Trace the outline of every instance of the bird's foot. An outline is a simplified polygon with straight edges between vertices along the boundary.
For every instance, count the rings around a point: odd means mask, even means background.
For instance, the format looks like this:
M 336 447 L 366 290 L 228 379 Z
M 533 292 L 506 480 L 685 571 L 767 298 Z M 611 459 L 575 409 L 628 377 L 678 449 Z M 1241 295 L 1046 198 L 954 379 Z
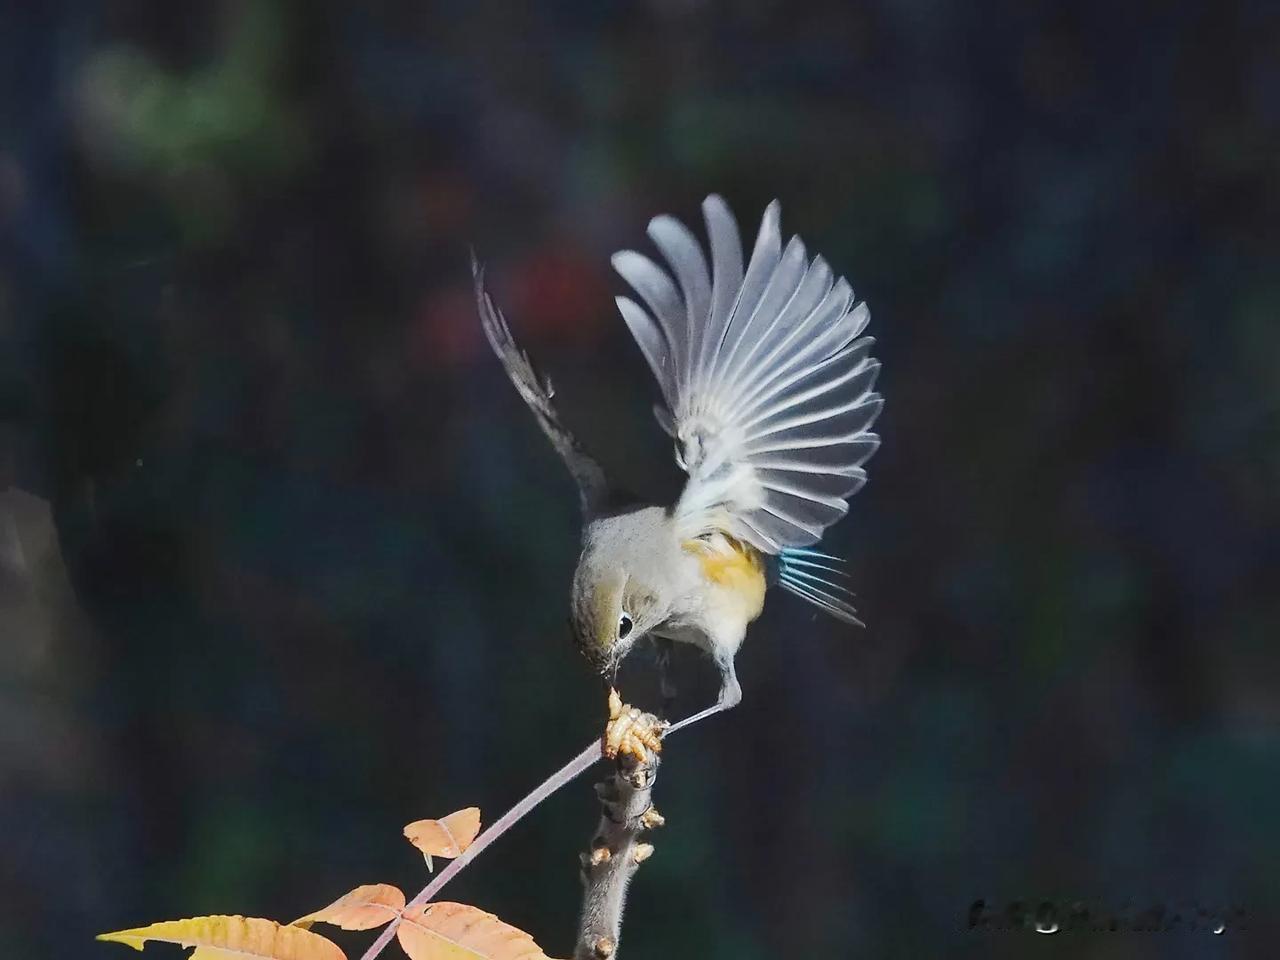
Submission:
M 624 705 L 616 690 L 611 688 L 608 701 L 609 711 L 609 720 L 606 726 L 602 743 L 602 751 L 605 758 L 611 760 L 621 756 L 631 756 L 639 763 L 646 763 L 649 759 L 648 751 L 655 753 L 661 752 L 661 738 L 668 724 L 651 714 L 644 713 L 636 707 Z

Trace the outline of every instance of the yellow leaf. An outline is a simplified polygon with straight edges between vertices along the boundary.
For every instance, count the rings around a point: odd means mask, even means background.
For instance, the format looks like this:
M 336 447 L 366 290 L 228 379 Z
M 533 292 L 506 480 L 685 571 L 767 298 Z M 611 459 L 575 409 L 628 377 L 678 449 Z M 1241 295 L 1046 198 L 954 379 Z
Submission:
M 386 884 L 372 884 L 359 886 L 324 908 L 294 921 L 293 925 L 307 929 L 315 922 L 325 922 L 351 931 L 372 929 L 390 921 L 404 908 L 406 901 L 403 892 L 394 886 Z
M 198 948 L 192 957 L 202 960 L 244 960 L 248 958 L 262 958 L 266 960 L 347 960 L 336 944 L 319 935 L 298 927 L 283 926 L 272 920 L 237 916 L 209 916 L 156 923 L 149 926 L 99 935 L 98 940 L 121 942 L 140 951 L 148 940 L 165 941 Z
M 472 843 L 480 829 L 480 809 L 475 807 L 469 807 L 451 814 L 441 820 L 425 819 L 408 824 L 404 829 L 404 836 L 423 853 L 429 869 L 433 868 L 432 857 L 457 858 Z
M 411 908 L 405 911 L 397 933 L 402 947 L 411 960 L 534 960 L 547 960 L 546 956 L 530 935 L 477 908 L 457 903 L 439 902 Z

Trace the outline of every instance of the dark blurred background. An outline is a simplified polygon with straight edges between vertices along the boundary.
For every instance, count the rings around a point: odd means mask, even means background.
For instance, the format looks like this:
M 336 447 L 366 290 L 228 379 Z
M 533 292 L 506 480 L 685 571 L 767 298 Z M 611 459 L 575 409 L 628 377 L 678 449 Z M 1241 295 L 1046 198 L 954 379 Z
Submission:
M 1268 2 L 721 3 L 92 2 L 6 3 L 0 29 L 0 956 L 122 956 L 91 934 L 171 917 L 236 911 L 290 920 L 364 881 L 418 888 L 425 874 L 400 825 L 475 803 L 492 819 L 599 731 L 604 698 L 567 640 L 567 599 L 578 528 L 573 487 L 481 339 L 469 292 L 468 245 L 476 245 L 518 336 L 557 385 L 563 415 L 619 479 L 655 497 L 674 493 L 680 477 L 649 410 L 655 388 L 612 303 L 611 251 L 640 244 L 648 217 L 670 211 L 697 227 L 704 194 L 724 193 L 750 234 L 766 201 L 870 303 L 888 403 L 871 480 L 829 542 L 851 562 L 867 630 L 852 630 L 778 594 L 739 656 L 745 703 L 672 742 L 657 793 L 669 822 L 631 894 L 625 957 L 1272 957 L 1258 922 L 1280 910 L 1280 670 L 1275 652 L 1280 623 L 1280 24 Z M 546 803 L 447 891 L 530 930 L 551 954 L 569 952 L 578 904 L 577 862 L 597 813 L 586 779 Z M 971 902 L 1016 899 L 1246 908 L 1253 931 L 1037 935 L 965 930 Z M 714 690 L 708 671 L 689 659 L 687 708 Z

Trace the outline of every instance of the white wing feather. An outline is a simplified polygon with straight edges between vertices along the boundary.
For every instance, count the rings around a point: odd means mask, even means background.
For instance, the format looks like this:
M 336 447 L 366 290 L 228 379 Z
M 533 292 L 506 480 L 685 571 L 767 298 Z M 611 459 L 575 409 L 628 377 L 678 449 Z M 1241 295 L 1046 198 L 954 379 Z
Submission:
M 722 198 L 712 195 L 702 203 L 710 243 L 711 269 L 699 243 L 685 226 L 670 216 L 654 217 L 647 232 L 669 265 L 670 274 L 647 256 L 628 250 L 614 255 L 612 263 L 645 304 L 618 296 L 617 305 L 659 383 L 664 403 L 657 411 L 659 422 L 677 440 L 677 460 L 690 477 L 673 512 L 688 536 L 723 528 L 771 555 L 812 544 L 848 510 L 848 500 L 867 480 L 862 466 L 880 444 L 871 428 L 884 402 L 873 389 L 880 363 L 868 355 L 873 339 L 860 336 L 870 319 L 866 304 L 855 304 L 852 288 L 819 257 L 809 259 L 804 244 L 795 236 L 783 248 L 778 202 L 768 205 L 746 268 L 737 224 Z

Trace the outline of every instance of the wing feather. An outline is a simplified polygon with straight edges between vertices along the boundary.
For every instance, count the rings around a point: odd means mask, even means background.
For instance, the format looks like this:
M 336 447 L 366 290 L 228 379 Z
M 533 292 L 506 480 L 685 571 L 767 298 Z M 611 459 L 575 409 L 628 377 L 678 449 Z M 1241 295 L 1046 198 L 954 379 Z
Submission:
M 743 252 L 739 229 L 735 220 L 722 198 L 712 194 L 706 198 L 702 206 L 712 253 L 713 280 L 710 311 L 698 334 L 698 349 L 694 359 L 695 375 L 699 383 L 705 383 L 709 376 L 709 368 L 715 356 L 709 345 L 713 337 L 719 338 L 727 327 L 744 278 Z
M 792 517 L 784 513 L 782 508 L 767 504 L 751 512 L 750 517 L 754 523 L 760 525 L 777 545 L 772 553 L 782 549 L 781 544 L 800 546 L 807 546 L 818 542 L 822 535 L 822 528 Z
M 664 331 L 648 312 L 627 297 L 617 296 L 615 301 L 634 338 L 637 342 L 662 390 L 663 397 L 669 407 L 674 405 L 677 395 L 677 386 L 674 381 L 675 369 L 671 354 L 671 344 Z
M 749 405 L 744 404 L 739 416 L 743 422 L 743 429 L 748 432 L 757 425 L 772 423 L 781 415 L 830 394 L 861 397 L 868 393 L 876 378 L 880 366 L 878 362 L 853 355 L 856 351 L 843 351 L 804 370 L 798 371 L 784 387 L 776 390 L 766 397 L 757 399 Z M 763 406 L 771 400 L 771 405 Z
M 814 494 L 823 498 L 823 502 L 843 501 L 865 483 L 866 475 L 859 467 L 844 468 L 839 472 L 820 472 L 808 468 L 794 469 L 775 467 L 761 467 L 756 470 L 761 482 L 767 487 L 777 490 L 800 492 L 806 496 Z
M 740 402 L 751 401 L 767 390 L 774 389 L 799 367 L 824 359 L 834 353 L 852 330 L 842 319 L 852 298 L 852 291 L 842 278 L 831 286 L 817 306 L 795 324 L 752 365 L 752 371 L 734 390 L 734 400 Z
M 833 279 L 830 269 L 819 255 L 809 266 L 794 297 L 773 323 L 748 350 L 740 365 L 742 373 L 733 389 L 735 397 L 748 396 L 770 372 L 770 366 L 779 349 L 795 337 L 802 335 L 804 327 L 831 290 Z
M 767 206 L 745 267 L 738 225 L 721 197 L 712 195 L 702 205 L 709 242 L 709 258 L 685 225 L 667 215 L 654 218 L 647 232 L 669 266 L 670 273 L 644 255 L 627 250 L 614 256 L 614 267 L 636 291 L 642 303 L 619 297 L 618 306 L 661 386 L 665 407 L 658 417 L 678 445 L 677 460 L 690 476 L 674 510 L 683 532 L 693 536 L 721 528 L 768 553 L 783 556 L 814 543 L 848 511 L 848 499 L 867 481 L 864 465 L 880 444 L 871 428 L 884 403 L 874 388 L 880 365 L 869 355 L 874 339 L 861 336 L 869 321 L 869 310 L 820 255 L 811 257 L 797 236 L 783 243 L 778 202 Z M 841 617 L 852 619 L 852 609 L 835 589 L 797 561 L 789 588 Z
M 685 343 L 692 356 L 702 332 L 711 302 L 711 285 L 706 262 L 697 240 L 683 224 L 670 216 L 658 216 L 649 223 L 648 234 L 670 264 L 676 276 L 685 305 Z
M 826 473 L 849 476 L 874 453 L 878 443 L 868 440 L 858 440 L 846 442 L 835 442 L 827 445 L 769 449 L 761 451 L 753 446 L 751 452 L 753 465 L 759 469 L 781 469 L 819 474 Z
M 713 385 L 719 380 L 727 358 L 731 357 L 745 333 L 752 315 L 769 284 L 779 262 L 781 249 L 780 206 L 775 200 L 766 208 L 751 257 L 731 311 L 718 337 L 711 330 L 709 342 L 714 348 L 709 367 L 709 378 L 695 384 L 701 390 Z
M 807 264 L 805 247 L 798 237 L 793 237 L 788 243 L 768 284 L 759 301 L 731 340 L 726 339 L 723 359 L 718 362 L 719 380 L 730 383 L 735 382 L 745 364 L 749 362 L 752 349 L 767 337 L 768 330 L 784 315 L 786 308 L 798 291 L 806 272 Z
M 611 261 L 615 269 L 640 294 L 663 332 L 670 347 L 670 354 L 677 372 L 684 367 L 688 353 L 688 337 L 684 306 L 679 292 L 667 273 L 645 256 L 633 251 L 620 251 L 613 256 Z
M 540 379 L 528 358 L 518 347 L 504 317 L 485 288 L 483 270 L 473 253 L 472 262 L 474 293 L 483 331 L 495 354 L 502 363 L 512 383 L 535 417 L 544 433 L 565 463 L 578 487 L 581 507 L 584 517 L 591 517 L 608 503 L 609 488 L 603 469 L 586 451 L 561 421 L 552 401 L 553 391 L 550 382 Z

